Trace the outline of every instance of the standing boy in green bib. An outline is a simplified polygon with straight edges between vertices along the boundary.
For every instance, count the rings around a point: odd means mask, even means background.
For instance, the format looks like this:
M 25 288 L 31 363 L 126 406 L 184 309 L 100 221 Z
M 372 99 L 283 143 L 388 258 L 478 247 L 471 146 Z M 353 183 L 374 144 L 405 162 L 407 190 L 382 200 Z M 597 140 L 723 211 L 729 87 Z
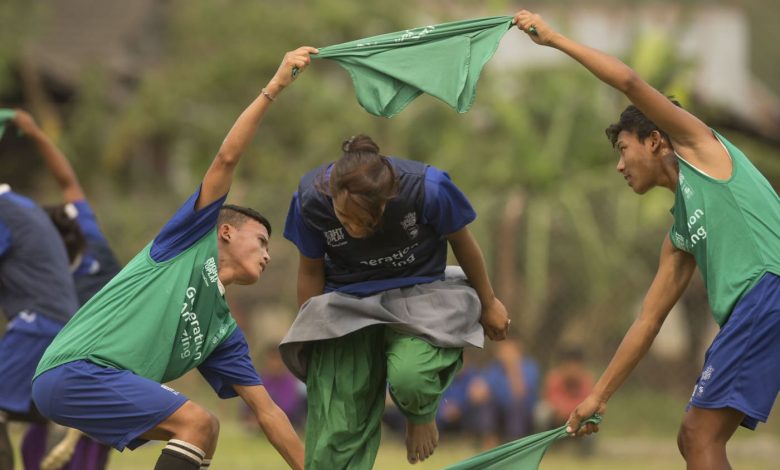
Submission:
M 606 403 L 648 350 L 672 306 L 678 301 L 698 265 L 705 282 L 713 318 L 722 327 L 706 354 L 704 364 L 679 431 L 678 446 L 690 469 L 717 470 L 730 468 L 725 445 L 740 424 L 754 430 L 759 420 L 765 423 L 780 389 L 780 199 L 767 180 L 738 148 L 642 80 L 633 70 L 614 57 L 577 43 L 552 30 L 539 15 L 520 10 L 514 22 L 538 44 L 554 47 L 571 56 L 603 81 L 624 93 L 634 103 L 621 114 L 619 122 L 608 127 L 607 134 L 620 157 L 617 167 L 635 193 L 643 194 L 655 187 L 665 187 L 675 193 L 672 230 L 663 243 L 658 271 L 642 305 L 642 310 L 588 398 L 577 407 L 569 419 L 570 433 L 595 412 L 604 414 Z M 586 424 L 579 433 L 590 433 L 598 429 L 595 424 Z
M 284 413 L 270 399 L 249 358 L 247 343 L 231 315 L 224 297 L 225 284 L 251 285 L 257 281 L 270 260 L 268 245 L 271 229 L 267 220 L 252 209 L 223 204 L 231 185 L 235 167 L 274 98 L 293 81 L 292 68 L 302 70 L 308 65 L 313 48 L 301 48 L 287 54 L 274 77 L 236 121 L 199 187 L 150 244 L 82 308 L 57 337 L 41 359 L 33 384 L 33 397 L 41 412 L 52 420 L 81 430 L 95 439 L 119 449 L 134 448 L 148 440 L 168 440 L 154 470 L 191 470 L 207 468 L 216 449 L 219 426 L 216 416 L 164 384 L 197 367 L 222 399 L 239 395 L 253 411 L 262 430 L 292 468 L 303 468 L 303 447 Z

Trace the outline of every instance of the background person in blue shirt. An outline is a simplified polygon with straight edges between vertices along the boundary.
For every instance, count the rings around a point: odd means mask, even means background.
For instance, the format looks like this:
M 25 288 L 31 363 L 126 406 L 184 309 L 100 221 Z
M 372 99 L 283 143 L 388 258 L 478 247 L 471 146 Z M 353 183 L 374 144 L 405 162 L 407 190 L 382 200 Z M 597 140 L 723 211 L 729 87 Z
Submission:
M 494 359 L 476 375 L 468 387 L 468 404 L 466 408 L 466 420 L 468 428 L 478 435 L 481 449 L 485 450 L 533 433 L 533 421 L 534 409 L 538 401 L 540 376 L 538 364 L 525 353 L 519 340 L 510 338 L 505 341 L 496 344 L 493 351 Z
M 100 228 L 94 213 L 88 202 L 76 174 L 67 158 L 37 124 L 30 114 L 17 109 L 11 122 L 31 141 L 61 190 L 63 203 L 44 207 L 57 228 L 68 252 L 70 267 L 77 293 L 79 307 L 85 303 L 118 273 L 121 267 Z M 62 442 L 53 448 L 51 453 L 44 459 L 49 428 L 46 423 L 34 423 L 28 429 L 22 444 L 22 458 L 26 468 L 35 468 L 41 465 L 45 468 L 54 467 L 63 470 L 102 470 L 106 465 L 111 448 L 82 435 L 76 429 L 70 429 Z
M 491 288 L 481 251 L 467 226 L 477 216 L 466 198 L 443 171 L 423 163 L 382 156 L 377 145 L 369 136 L 359 135 L 342 143 L 342 156 L 337 162 L 316 168 L 304 176 L 291 202 L 284 235 L 299 248 L 298 299 L 301 309 L 280 349 L 291 372 L 306 381 L 309 401 L 305 460 L 307 468 L 371 468 L 378 448 L 387 381 L 392 399 L 407 418 L 407 458 L 412 464 L 430 456 L 439 442 L 435 419 L 440 397 L 462 365 L 462 348 L 467 345 L 482 346 L 485 332 L 493 340 L 504 339 L 509 323 L 508 313 Z M 452 276 L 445 276 L 448 243 L 461 266 Z
M 46 348 L 78 308 L 78 303 L 74 283 L 69 271 L 67 253 L 56 229 L 46 213 L 33 201 L 12 191 L 8 185 L 0 185 L 0 306 L 8 321 L 5 333 L 0 340 L 0 470 L 14 470 L 14 458 L 6 423 L 11 420 L 31 422 L 44 420 L 32 402 L 31 383 L 37 365 Z

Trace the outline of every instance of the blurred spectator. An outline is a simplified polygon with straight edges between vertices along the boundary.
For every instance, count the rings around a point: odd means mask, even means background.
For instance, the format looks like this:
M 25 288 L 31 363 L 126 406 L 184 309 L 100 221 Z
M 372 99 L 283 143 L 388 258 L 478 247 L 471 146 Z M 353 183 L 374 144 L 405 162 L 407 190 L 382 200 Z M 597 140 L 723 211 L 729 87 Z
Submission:
M 578 348 L 571 348 L 561 352 L 558 365 L 549 371 L 545 380 L 544 401 L 550 410 L 549 424 L 554 428 L 565 424 L 574 408 L 586 398 L 590 392 L 594 381 L 593 375 L 586 368 L 582 350 Z
M 266 390 L 273 400 L 285 413 L 294 427 L 300 430 L 305 423 L 307 403 L 305 385 L 301 382 L 287 369 L 282 360 L 276 345 L 272 344 L 264 349 L 262 356 L 259 372 Z M 256 430 L 257 426 L 254 416 L 246 405 L 242 405 L 242 416 L 247 424 L 249 429 Z
M 534 409 L 537 403 L 540 378 L 538 366 L 535 361 L 525 355 L 521 343 L 516 339 L 509 338 L 495 345 L 494 358 L 485 369 L 469 382 L 466 393 L 468 402 L 466 420 L 468 427 L 475 432 L 483 449 L 492 448 L 503 442 L 507 442 L 533 433 L 533 419 Z
M 586 368 L 583 351 L 579 348 L 573 347 L 564 350 L 559 354 L 558 365 L 549 371 L 546 376 L 543 397 L 543 405 L 540 409 L 539 415 L 540 425 L 546 429 L 550 429 L 561 426 L 566 423 L 571 413 L 589 394 L 594 384 L 594 377 Z M 593 449 L 593 442 L 589 435 L 576 440 L 580 450 L 584 454 L 590 454 Z

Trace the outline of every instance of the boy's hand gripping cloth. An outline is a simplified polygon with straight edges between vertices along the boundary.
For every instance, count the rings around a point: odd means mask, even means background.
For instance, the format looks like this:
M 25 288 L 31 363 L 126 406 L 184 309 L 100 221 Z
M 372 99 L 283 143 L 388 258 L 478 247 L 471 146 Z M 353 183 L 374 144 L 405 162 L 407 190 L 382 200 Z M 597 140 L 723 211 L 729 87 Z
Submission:
M 403 110 L 409 103 L 422 93 L 427 93 L 443 101 L 461 113 L 468 111 L 474 101 L 476 85 L 483 67 L 495 52 L 502 37 L 512 25 L 512 16 L 501 16 L 446 23 L 386 34 L 321 48 L 312 58 L 333 59 L 351 74 L 359 103 L 370 113 L 378 116 L 391 117 Z
M 559 428 L 525 437 L 490 450 L 445 468 L 445 470 L 537 470 L 540 463 L 546 451 L 556 441 L 568 437 L 566 430 L 566 425 Z M 598 424 L 601 420 L 601 416 L 597 414 L 586 420 L 581 424 L 591 423 Z

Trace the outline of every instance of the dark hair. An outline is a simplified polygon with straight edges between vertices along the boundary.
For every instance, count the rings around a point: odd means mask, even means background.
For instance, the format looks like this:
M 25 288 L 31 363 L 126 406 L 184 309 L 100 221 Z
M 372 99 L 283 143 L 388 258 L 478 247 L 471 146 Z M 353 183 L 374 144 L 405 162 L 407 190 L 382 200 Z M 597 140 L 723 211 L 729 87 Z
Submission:
M 222 224 L 228 224 L 233 226 L 239 228 L 249 219 L 255 220 L 266 228 L 269 236 L 271 235 L 272 231 L 271 225 L 267 218 L 255 210 L 251 208 L 229 204 L 224 204 L 220 210 L 217 222 L 218 226 Z
M 643 142 L 654 130 L 659 132 L 671 145 L 668 135 L 662 130 L 656 126 L 654 122 L 649 119 L 634 105 L 629 105 L 621 114 L 618 122 L 613 124 L 606 128 L 605 132 L 613 147 L 615 147 L 620 132 L 625 131 L 631 132 L 636 134 L 640 142 Z M 682 107 L 680 103 L 672 97 L 668 97 L 670 101 L 678 107 Z
M 69 260 L 72 263 L 86 248 L 86 239 L 77 220 L 78 210 L 71 202 L 64 204 L 45 206 L 44 209 L 56 227 L 65 245 Z
M 373 222 L 372 229 L 379 225 L 386 202 L 397 195 L 398 187 L 398 181 L 396 173 L 388 158 L 380 154 L 380 150 L 377 144 L 367 135 L 361 134 L 346 140 L 342 143 L 342 157 L 333 165 L 327 185 L 325 181 L 324 174 L 320 177 L 317 185 L 319 190 L 333 197 L 343 192 L 347 193 L 352 203 L 363 209 Z

